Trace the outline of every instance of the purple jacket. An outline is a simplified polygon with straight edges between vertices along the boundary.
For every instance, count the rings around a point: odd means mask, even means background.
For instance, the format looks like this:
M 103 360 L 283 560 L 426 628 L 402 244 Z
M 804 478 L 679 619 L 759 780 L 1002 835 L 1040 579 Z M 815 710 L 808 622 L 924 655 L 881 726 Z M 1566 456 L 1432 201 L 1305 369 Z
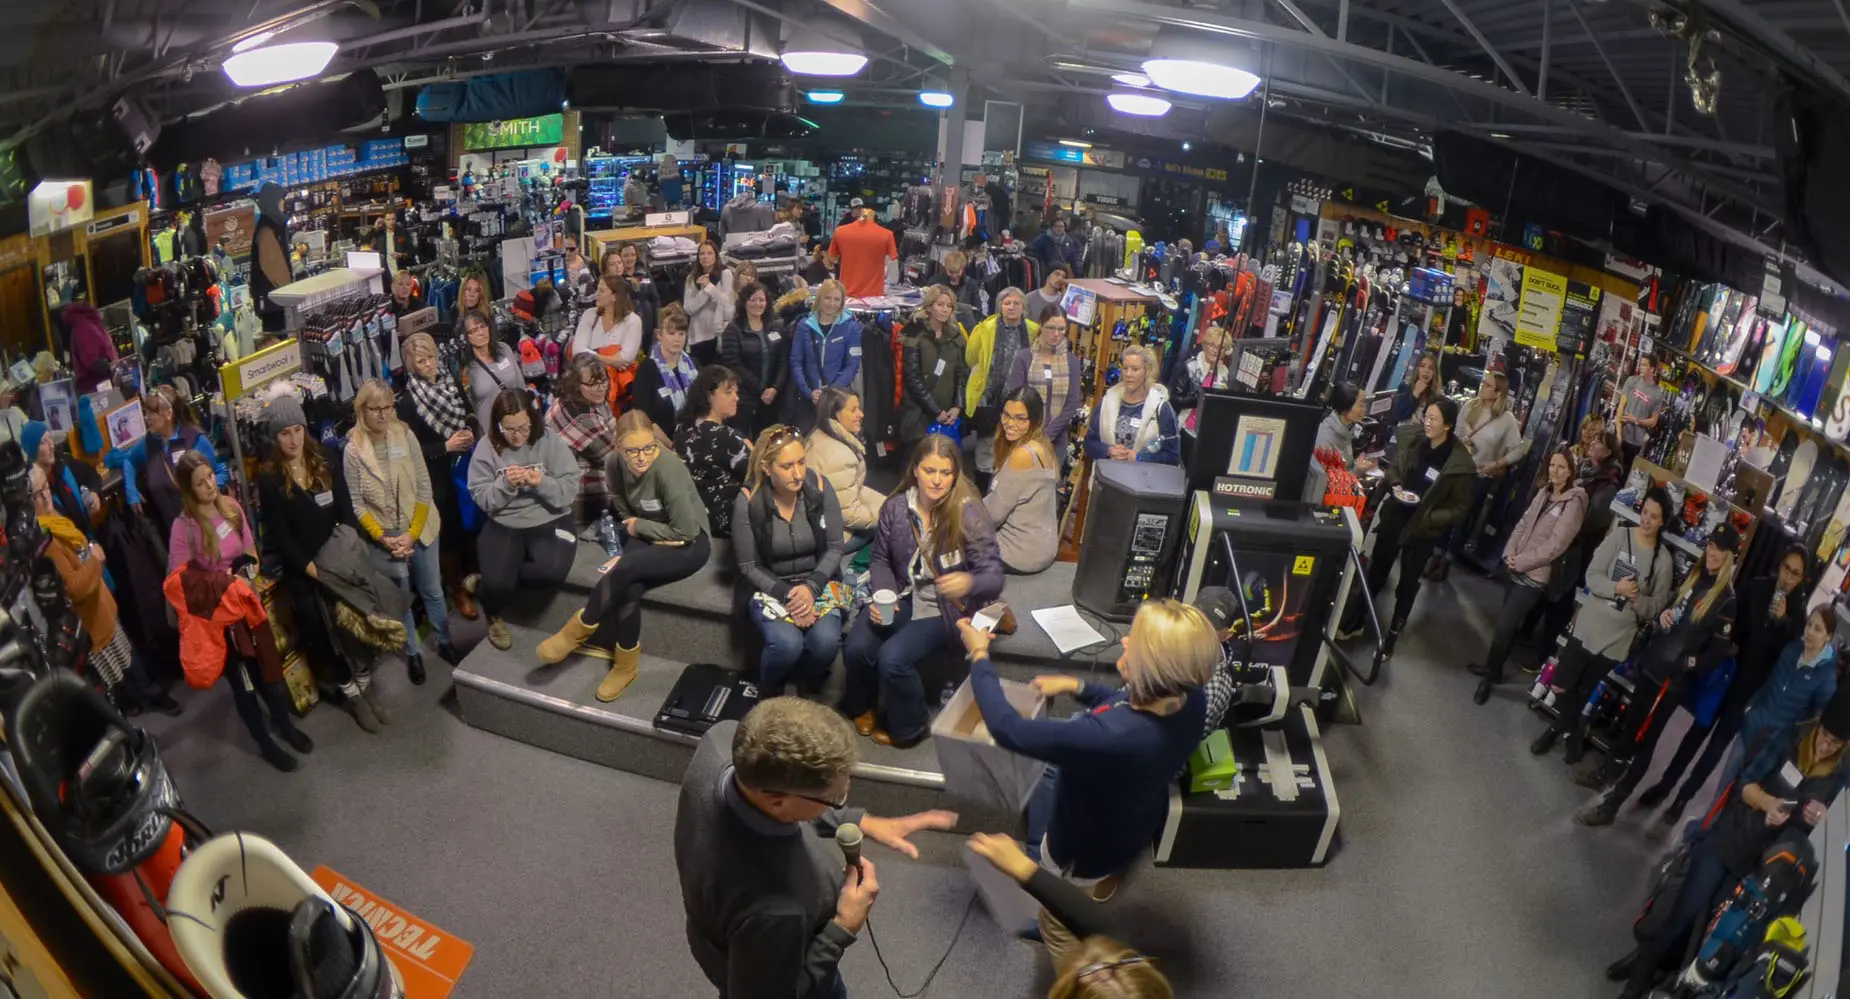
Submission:
M 111 367 L 118 357 L 118 352 L 102 321 L 100 314 L 94 307 L 80 302 L 65 306 L 61 316 L 71 331 L 70 347 L 73 360 L 74 375 L 78 392 L 89 394 L 110 379 Z
M 992 523 L 980 499 L 973 498 L 965 502 L 963 513 L 965 545 L 956 562 L 944 571 L 968 571 L 973 577 L 972 592 L 963 600 L 961 609 L 941 594 L 938 598 L 940 613 L 946 627 L 954 633 L 956 619 L 972 614 L 1000 598 L 1004 587 L 1004 570 Z M 905 493 L 888 498 L 881 508 L 872 545 L 871 575 L 873 588 L 903 593 L 908 589 L 907 570 L 919 547 L 914 534 L 916 521 Z

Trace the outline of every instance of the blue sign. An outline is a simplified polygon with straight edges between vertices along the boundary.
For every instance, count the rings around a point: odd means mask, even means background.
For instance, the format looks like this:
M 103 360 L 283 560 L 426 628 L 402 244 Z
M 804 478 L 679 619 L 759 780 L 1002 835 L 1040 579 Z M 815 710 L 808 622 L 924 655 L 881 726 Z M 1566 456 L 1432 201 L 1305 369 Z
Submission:
M 1045 142 L 1028 142 L 1027 147 L 1027 158 L 1084 165 L 1086 161 L 1083 149 Z

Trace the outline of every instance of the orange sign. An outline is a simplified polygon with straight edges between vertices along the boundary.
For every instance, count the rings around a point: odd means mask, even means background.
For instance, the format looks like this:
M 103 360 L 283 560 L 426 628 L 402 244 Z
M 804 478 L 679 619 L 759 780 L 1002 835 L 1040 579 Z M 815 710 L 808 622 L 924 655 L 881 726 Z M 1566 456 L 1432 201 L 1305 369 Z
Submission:
M 447 999 L 472 958 L 475 946 L 410 915 L 399 907 L 358 886 L 325 865 L 312 871 L 311 879 L 335 900 L 351 909 L 368 923 L 402 978 L 407 999 Z

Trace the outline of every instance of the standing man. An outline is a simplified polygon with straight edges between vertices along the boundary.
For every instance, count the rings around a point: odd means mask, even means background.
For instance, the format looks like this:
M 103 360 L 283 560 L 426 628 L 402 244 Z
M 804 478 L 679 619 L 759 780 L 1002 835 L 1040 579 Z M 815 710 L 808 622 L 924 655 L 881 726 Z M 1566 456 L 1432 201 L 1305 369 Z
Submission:
M 848 867 L 832 838 L 839 825 L 856 821 L 866 837 L 916 859 L 918 852 L 907 838 L 919 830 L 952 828 L 957 815 L 937 810 L 897 819 L 882 819 L 846 807 L 855 750 L 855 731 L 828 707 L 793 697 L 776 697 L 757 705 L 742 722 L 717 724 L 703 737 L 682 782 L 675 831 L 675 850 L 692 954 L 722 999 L 847 999 L 837 963 L 865 924 L 879 890 L 873 862 L 863 858 L 858 868 Z
M 1048 268 L 1059 266 L 1072 267 L 1076 262 L 1072 244 L 1068 236 L 1068 225 L 1065 217 L 1056 217 L 1049 227 L 1036 236 L 1030 245 L 1031 252 Z
M 1654 357 L 1647 353 L 1640 353 L 1637 363 L 1636 374 L 1620 387 L 1616 420 L 1622 428 L 1622 446 L 1624 463 L 1628 470 L 1660 423 L 1664 397 L 1658 386 L 1658 368 Z
M 1042 287 L 1026 295 L 1027 319 L 1038 323 L 1047 306 L 1062 306 L 1070 275 L 1069 266 L 1063 262 L 1049 264 Z

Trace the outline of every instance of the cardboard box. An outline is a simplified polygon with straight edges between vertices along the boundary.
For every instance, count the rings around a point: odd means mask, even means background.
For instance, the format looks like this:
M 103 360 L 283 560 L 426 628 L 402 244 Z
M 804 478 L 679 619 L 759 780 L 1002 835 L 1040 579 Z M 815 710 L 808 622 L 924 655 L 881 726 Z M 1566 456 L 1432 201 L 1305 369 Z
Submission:
M 1201 742 L 1188 761 L 1189 792 L 1193 794 L 1231 789 L 1237 781 L 1238 765 L 1232 751 L 1229 733 L 1225 728 L 1216 730 Z
M 931 731 L 947 793 L 956 800 L 991 807 L 1010 814 L 1018 813 L 1025 807 L 1041 777 L 1045 764 L 998 747 L 987 730 L 968 679 L 964 680 L 934 722 Z M 1000 684 L 1011 705 L 1024 717 L 1037 718 L 1045 714 L 1046 701 L 1028 684 L 1004 680 Z

